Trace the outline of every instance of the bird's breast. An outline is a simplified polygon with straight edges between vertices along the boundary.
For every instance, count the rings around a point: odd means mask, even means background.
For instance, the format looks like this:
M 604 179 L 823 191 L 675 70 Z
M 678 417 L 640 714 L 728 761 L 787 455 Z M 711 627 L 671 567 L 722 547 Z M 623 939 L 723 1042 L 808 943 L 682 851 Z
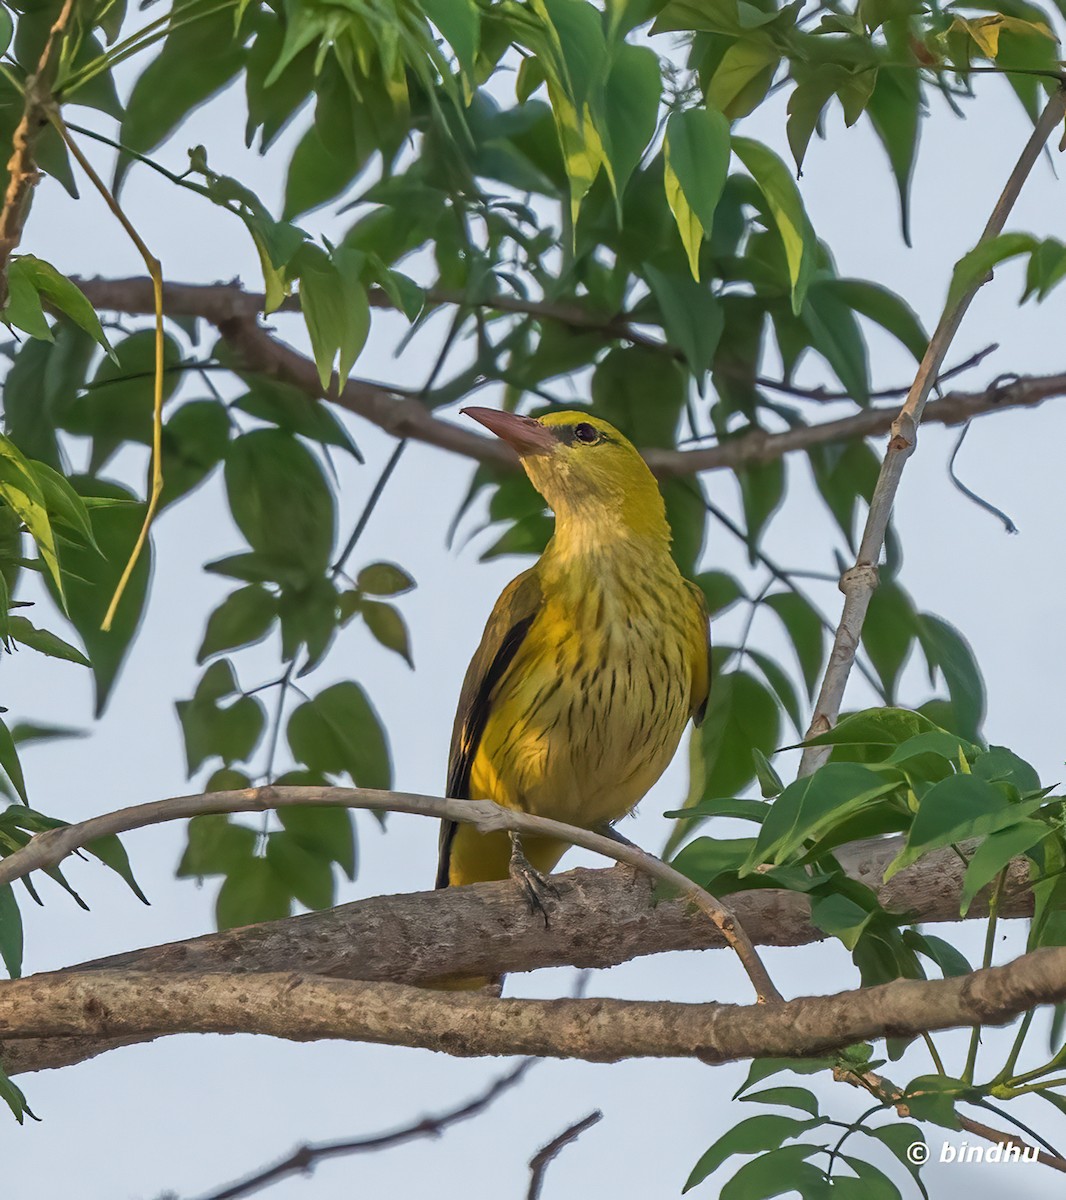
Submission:
M 471 776 L 472 793 L 534 813 L 590 827 L 615 819 L 630 811 L 659 777 L 674 754 L 690 713 L 694 611 L 679 575 L 663 572 L 661 576 L 599 571 L 572 588 L 546 591 L 544 604 L 523 645 L 500 682 Z

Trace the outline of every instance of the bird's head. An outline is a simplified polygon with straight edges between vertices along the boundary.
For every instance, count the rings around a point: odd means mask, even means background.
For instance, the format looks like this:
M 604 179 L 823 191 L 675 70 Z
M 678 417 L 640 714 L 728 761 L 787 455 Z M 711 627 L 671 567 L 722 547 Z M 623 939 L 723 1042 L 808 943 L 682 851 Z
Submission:
M 663 501 L 654 477 L 634 445 L 608 422 L 582 411 L 552 412 L 537 418 L 482 408 L 464 408 L 464 412 L 509 444 L 516 452 L 530 480 L 561 521 L 594 519 L 605 529 L 620 523 L 628 532 L 660 534 L 666 529 Z

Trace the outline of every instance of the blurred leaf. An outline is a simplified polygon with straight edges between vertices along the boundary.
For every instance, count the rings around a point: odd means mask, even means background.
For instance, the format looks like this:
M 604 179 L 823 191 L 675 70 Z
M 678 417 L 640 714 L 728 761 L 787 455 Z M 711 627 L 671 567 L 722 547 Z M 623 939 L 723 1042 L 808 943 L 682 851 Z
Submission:
M 409 635 L 406 624 L 400 612 L 392 605 L 376 601 L 362 600 L 359 609 L 371 632 L 380 644 L 400 655 L 413 669 Z
M 8 1106 L 20 1125 L 24 1123 L 24 1118 L 28 1116 L 35 1121 L 39 1120 L 26 1103 L 25 1095 L 17 1085 L 11 1081 L 0 1066 L 0 1097 Z
M 869 400 L 868 362 L 865 341 L 851 307 L 835 290 L 832 281 L 817 281 L 810 286 L 800 315 L 810 333 L 812 347 L 825 358 L 850 398 L 860 405 L 866 405 Z
M 986 702 L 984 685 L 979 668 L 968 644 L 959 632 L 944 620 L 931 614 L 920 614 L 917 618 L 917 635 L 931 669 L 935 666 L 943 674 L 951 699 L 953 712 L 961 735 L 973 739 L 977 737 L 985 714 Z
M 16 979 L 21 976 L 23 953 L 23 929 L 20 911 L 11 885 L 0 885 L 0 953 L 10 978 Z
M 50 657 L 75 663 L 87 667 L 91 666 L 89 660 L 78 650 L 50 631 L 36 628 L 28 619 L 17 615 L 11 615 L 8 620 L 9 636 L 19 643 Z
M 221 887 L 216 903 L 216 920 L 219 931 L 289 916 L 291 912 L 291 890 L 270 861 L 264 858 L 249 857 L 234 865 Z
M 769 596 L 762 602 L 780 618 L 793 645 L 809 695 L 813 697 L 823 662 L 824 648 L 824 632 L 820 617 L 806 598 L 794 592 L 785 592 Z
M 753 566 L 758 560 L 758 550 L 764 533 L 770 521 L 785 499 L 786 469 L 782 458 L 766 463 L 752 463 L 737 470 L 737 478 L 745 520 L 749 562 Z
M 352 813 L 343 807 L 315 807 L 298 805 L 279 808 L 277 815 L 282 825 L 291 837 L 311 853 L 339 865 L 349 880 L 355 880 L 357 862 L 354 827 Z
M 971 857 L 964 876 L 960 899 L 960 914 L 965 918 L 971 904 L 983 887 L 987 885 L 1015 858 L 1027 852 L 1039 842 L 1052 835 L 1047 825 L 1039 820 L 1023 819 L 1005 828 L 992 832 L 976 849 Z
M 307 908 L 314 910 L 330 908 L 335 900 L 335 882 L 330 860 L 312 851 L 286 831 L 274 831 L 267 835 L 266 860 L 276 875 L 296 899 Z
M 804 1160 L 819 1151 L 817 1146 L 802 1144 L 781 1148 L 781 1142 L 788 1138 L 796 1137 L 824 1123 L 824 1118 L 813 1118 L 806 1121 L 777 1114 L 761 1114 L 742 1121 L 716 1141 L 699 1160 L 682 1189 L 683 1194 L 705 1179 L 731 1155 L 769 1151 L 745 1164 L 719 1191 L 722 1200 L 749 1200 L 781 1194 L 781 1190 L 799 1190 L 800 1186 L 814 1180 L 824 1182 L 824 1172 Z
M 724 327 L 724 317 L 718 301 L 709 289 L 687 276 L 666 274 L 646 262 L 643 271 L 662 315 L 663 328 L 669 342 L 680 350 L 688 364 L 701 392 L 703 377 L 710 367 Z
M 917 150 L 920 111 L 922 104 L 920 74 L 910 66 L 884 66 L 879 69 L 876 82 L 866 110 L 874 129 L 885 148 L 899 190 L 902 234 L 906 244 L 910 247 L 910 187 Z
M 855 279 L 836 279 L 829 285 L 842 302 L 855 311 L 873 321 L 895 337 L 912 355 L 919 363 L 924 355 L 928 341 L 928 337 L 919 319 L 911 307 L 899 296 L 885 288 L 870 281 Z
M 733 576 L 721 571 L 706 571 L 695 576 L 694 581 L 700 588 L 704 595 L 707 605 L 709 615 L 713 618 L 726 612 L 746 596 L 740 584 Z
M 276 425 L 280 428 L 303 436 L 321 444 L 339 446 L 361 461 L 360 453 L 343 425 L 324 403 L 312 400 L 304 393 L 280 381 L 250 375 L 246 378 L 250 391 L 234 400 L 234 406 L 252 416 Z
M 861 636 L 863 646 L 884 686 L 886 699 L 889 704 L 894 703 L 899 675 L 907 659 L 916 635 L 915 613 L 909 597 L 895 582 L 887 581 L 880 584 L 873 592 Z
M 250 431 L 229 444 L 225 468 L 226 487 L 233 518 L 253 550 L 288 561 L 307 571 L 307 577 L 320 572 L 328 565 L 334 542 L 336 518 L 334 499 L 323 472 L 315 457 L 292 436 L 280 430 L 267 429 Z
M 90 507 L 90 517 L 99 551 L 73 544 L 64 548 L 65 587 L 70 619 L 78 633 L 92 666 L 95 684 L 95 714 L 99 717 L 104 710 L 143 615 L 152 565 L 151 542 L 146 544 L 118 608 L 110 631 L 105 633 L 100 627 L 121 573 L 124 569 L 143 522 L 144 506 L 139 503 L 125 503 L 117 506 Z M 85 499 L 97 498 L 131 500 L 131 493 L 117 484 L 84 476 L 75 476 L 69 479 L 76 492 Z
M 388 597 L 404 594 L 416 586 L 414 579 L 402 568 L 393 563 L 383 561 L 369 564 L 361 569 L 356 578 L 355 585 L 357 590 L 369 595 Z
M 309 768 L 331 774 L 346 773 L 359 788 L 388 789 L 391 785 L 391 768 L 385 732 L 376 713 L 359 684 L 350 681 L 336 684 L 299 706 L 291 715 L 287 729 L 287 737 L 294 757 Z
M 176 871 L 178 878 L 226 875 L 238 869 L 253 856 L 256 842 L 256 833 L 247 826 L 233 823 L 230 817 L 224 814 L 210 814 L 193 817 L 188 824 L 188 844 Z
M 23 804 L 28 805 L 28 797 L 24 777 L 13 738 L 5 722 L 0 718 L 0 765 L 17 792 Z
M 759 186 L 783 243 L 792 285 L 792 309 L 797 316 L 802 312 L 815 262 L 817 243 L 798 190 L 787 167 L 775 153 L 763 144 L 747 138 L 733 137 L 732 148 Z
M 678 226 L 694 279 L 700 280 L 699 255 L 702 242 L 713 226 L 715 211 L 725 183 L 730 159 L 730 124 L 720 112 L 712 108 L 701 107 L 675 111 L 667 121 L 664 146 L 666 196 Z
M 261 640 L 267 635 L 277 615 L 277 598 L 259 584 L 251 584 L 232 593 L 216 608 L 209 618 L 197 657 L 198 664 L 217 653 L 252 644 Z

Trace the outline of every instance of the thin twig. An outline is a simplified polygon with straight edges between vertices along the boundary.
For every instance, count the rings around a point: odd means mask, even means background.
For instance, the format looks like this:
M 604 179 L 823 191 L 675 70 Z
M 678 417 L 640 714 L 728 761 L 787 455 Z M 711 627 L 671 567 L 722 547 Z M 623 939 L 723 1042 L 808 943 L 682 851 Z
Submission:
M 101 625 L 103 632 L 109 631 L 120 603 L 142 553 L 158 506 L 163 487 L 162 460 L 162 411 L 164 396 L 164 376 L 165 342 L 163 304 L 164 300 L 161 263 L 151 252 L 116 199 L 71 136 L 57 109 L 53 107 L 47 115 L 67 147 L 130 238 L 144 262 L 152 283 L 155 324 L 155 366 L 153 392 L 153 419 L 151 481 L 145 515 L 135 543 L 118 581 Z
M 539 1060 L 525 1059 L 509 1072 L 498 1078 L 481 1094 L 458 1108 L 422 1118 L 416 1122 L 388 1133 L 369 1137 L 304 1144 L 286 1158 L 235 1183 L 201 1198 L 201 1200 L 232 1200 L 263 1190 L 296 1171 L 309 1176 L 319 1163 L 328 1159 L 360 1153 L 389 1149 L 425 1137 L 439 1137 L 451 1126 L 479 1115 L 489 1108 L 499 1097 L 517 1085 L 525 1075 Z
M 854 566 L 842 575 L 840 586 L 845 596 L 843 610 L 807 737 L 827 732 L 838 716 L 872 594 L 878 585 L 878 565 L 903 467 L 916 445 L 918 427 L 931 389 L 961 321 L 984 279 L 978 279 L 943 313 L 922 360 L 907 399 L 891 427 L 891 435 L 868 512 L 866 525 Z M 1066 93 L 1061 88 L 1051 96 L 996 203 L 978 244 L 991 240 L 999 234 L 1045 144 L 1066 113 Z M 828 747 L 810 746 L 804 752 L 799 770 L 801 776 L 810 774 L 828 758 Z
M 25 846 L 0 861 L 0 885 L 22 878 L 32 871 L 51 867 L 95 839 L 169 821 L 210 813 L 260 812 L 279 807 L 303 805 L 337 806 L 361 810 L 402 812 L 471 824 L 479 833 L 513 831 L 522 835 L 550 837 L 627 864 L 665 884 L 691 902 L 713 922 L 740 959 L 761 1002 L 782 1000 L 746 932 L 728 906 L 667 864 L 631 843 L 621 843 L 596 832 L 499 806 L 488 800 L 456 800 L 406 793 L 354 788 L 269 786 L 258 788 L 189 795 L 134 806 L 36 834 Z
M 566 1146 L 576 1141 L 579 1136 L 602 1119 L 603 1113 L 599 1110 L 594 1110 L 581 1120 L 571 1125 L 539 1150 L 530 1161 L 531 1178 L 526 1200 L 539 1200 L 547 1167 Z

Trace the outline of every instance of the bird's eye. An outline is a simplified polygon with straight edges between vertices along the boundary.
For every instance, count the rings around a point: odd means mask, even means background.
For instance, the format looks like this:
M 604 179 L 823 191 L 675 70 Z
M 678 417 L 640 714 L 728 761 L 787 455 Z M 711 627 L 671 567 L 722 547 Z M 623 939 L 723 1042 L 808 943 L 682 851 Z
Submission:
M 587 423 L 582 423 L 575 426 L 574 435 L 577 441 L 587 444 L 592 444 L 596 442 L 599 436 L 595 428 Z

